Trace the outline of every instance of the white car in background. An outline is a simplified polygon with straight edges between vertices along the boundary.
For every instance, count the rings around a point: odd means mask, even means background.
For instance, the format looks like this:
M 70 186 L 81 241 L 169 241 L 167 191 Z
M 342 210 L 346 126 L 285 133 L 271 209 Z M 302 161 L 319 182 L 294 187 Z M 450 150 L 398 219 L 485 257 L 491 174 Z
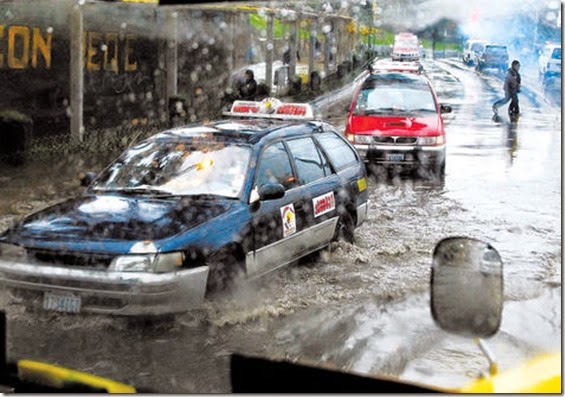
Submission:
M 391 59 L 394 61 L 407 61 L 411 62 L 415 61 L 419 61 L 421 48 L 418 38 L 415 34 L 408 32 L 402 32 L 395 35 L 395 39 L 394 43 L 392 47 Z
M 470 66 L 475 65 L 480 54 L 484 51 L 485 47 L 488 43 L 486 40 L 482 40 L 472 39 L 473 40 L 468 40 L 465 46 L 463 53 L 462 60 L 465 64 Z
M 561 44 L 546 44 L 543 49 L 538 59 L 538 68 L 540 79 L 543 80 L 549 77 L 555 77 L 561 75 Z

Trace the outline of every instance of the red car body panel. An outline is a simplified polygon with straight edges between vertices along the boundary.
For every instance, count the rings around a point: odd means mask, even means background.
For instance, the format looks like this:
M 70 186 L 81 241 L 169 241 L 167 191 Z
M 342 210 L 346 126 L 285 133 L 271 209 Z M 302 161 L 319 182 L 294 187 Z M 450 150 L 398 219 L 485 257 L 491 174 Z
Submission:
M 414 117 L 386 116 L 354 116 L 350 115 L 348 119 L 348 132 L 363 135 L 388 136 L 434 136 L 445 135 L 442 119 L 438 116 Z

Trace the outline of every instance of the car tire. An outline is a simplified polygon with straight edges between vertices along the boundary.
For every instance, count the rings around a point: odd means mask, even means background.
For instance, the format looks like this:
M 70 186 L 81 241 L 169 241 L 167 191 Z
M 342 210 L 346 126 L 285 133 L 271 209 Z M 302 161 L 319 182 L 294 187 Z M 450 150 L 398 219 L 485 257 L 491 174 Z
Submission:
M 206 261 L 209 267 L 209 272 L 207 280 L 206 294 L 210 295 L 229 290 L 233 287 L 236 281 L 243 276 L 244 272 L 242 260 L 232 249 L 223 249 L 212 255 L 207 261 Z
M 346 211 L 340 215 L 337 223 L 333 239 L 333 241 L 345 241 L 349 243 L 354 243 L 354 237 L 355 223 L 353 218 L 351 214 Z
M 440 182 L 444 182 L 445 178 L 446 161 L 444 159 L 444 161 L 434 167 L 432 178 Z

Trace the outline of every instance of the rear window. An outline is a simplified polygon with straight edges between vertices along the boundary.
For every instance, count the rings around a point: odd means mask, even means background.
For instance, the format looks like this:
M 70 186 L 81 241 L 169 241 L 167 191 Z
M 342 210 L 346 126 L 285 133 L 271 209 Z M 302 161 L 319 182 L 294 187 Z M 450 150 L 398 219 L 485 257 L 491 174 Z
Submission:
M 486 49 L 487 52 L 494 54 L 498 54 L 503 55 L 507 53 L 507 48 L 504 46 L 487 46 Z
M 335 133 L 327 132 L 316 135 L 316 139 L 326 154 L 336 170 L 339 171 L 344 169 L 358 162 L 357 156 L 353 149 L 340 137 Z

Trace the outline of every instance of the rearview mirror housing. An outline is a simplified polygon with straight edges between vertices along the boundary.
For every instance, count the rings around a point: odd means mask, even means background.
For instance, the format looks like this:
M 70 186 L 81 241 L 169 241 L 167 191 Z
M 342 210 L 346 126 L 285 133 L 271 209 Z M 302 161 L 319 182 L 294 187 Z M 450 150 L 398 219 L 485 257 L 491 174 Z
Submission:
M 259 192 L 259 197 L 261 201 L 268 200 L 278 199 L 284 197 L 285 193 L 285 189 L 282 184 L 265 184 L 260 187 Z
M 452 107 L 448 105 L 442 104 L 440 106 L 440 111 L 442 114 L 447 113 L 451 113 L 452 111 Z
M 489 244 L 479 240 L 463 237 L 452 237 L 439 241 L 434 250 L 431 277 L 431 308 L 433 319 L 442 329 L 462 336 L 479 337 L 486 337 L 494 335 L 499 329 L 502 317 L 503 299 L 503 264 L 500 256 L 496 249 Z

